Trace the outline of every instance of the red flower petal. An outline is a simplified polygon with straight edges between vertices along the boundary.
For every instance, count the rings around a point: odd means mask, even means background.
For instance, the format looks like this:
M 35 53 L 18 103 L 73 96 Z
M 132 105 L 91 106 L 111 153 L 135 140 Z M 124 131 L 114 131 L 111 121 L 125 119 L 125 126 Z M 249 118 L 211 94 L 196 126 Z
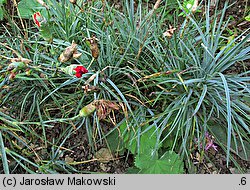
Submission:
M 81 70 L 82 73 L 84 74 L 88 72 L 88 70 L 84 67 L 82 67 Z
M 82 74 L 80 73 L 76 73 L 75 75 L 77 78 L 81 78 L 82 76 Z
M 77 66 L 77 67 L 72 70 L 76 70 L 74 71 L 79 72 L 81 71 L 81 66 Z
M 88 71 L 85 67 L 81 66 L 77 66 L 77 67 L 72 70 L 76 71 L 75 77 L 76 75 L 77 78 L 81 78 L 82 76 L 82 74 L 84 74 L 88 72 Z
M 37 12 L 33 14 L 33 18 L 36 25 L 39 27 L 41 26 L 40 23 L 37 18 L 40 17 L 41 17 L 41 16 L 40 12 Z

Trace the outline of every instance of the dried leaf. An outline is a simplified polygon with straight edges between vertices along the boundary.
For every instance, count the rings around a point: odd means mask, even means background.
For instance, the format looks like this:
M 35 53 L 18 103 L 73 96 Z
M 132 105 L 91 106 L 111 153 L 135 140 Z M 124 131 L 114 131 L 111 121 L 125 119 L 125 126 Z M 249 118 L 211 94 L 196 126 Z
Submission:
M 87 94 L 89 92 L 93 92 L 91 91 L 96 92 L 100 90 L 100 88 L 96 86 L 94 86 L 86 85 L 81 87 L 84 89 L 84 93 Z
M 113 160 L 113 156 L 110 150 L 106 148 L 102 148 L 96 152 L 95 156 L 98 160 L 99 161 L 105 163 L 110 162 L 108 161 Z
M 11 72 L 9 76 L 9 80 L 11 80 L 15 78 L 16 74 L 15 72 Z
M 71 2 L 69 3 L 76 4 L 76 1 L 78 0 L 68 0 Z
M 74 162 L 74 159 L 69 156 L 67 156 L 66 155 L 65 160 L 66 163 L 70 163 Z
M 91 82 L 96 78 L 97 74 L 94 74 L 90 77 L 89 78 L 85 83 L 87 85 Z
M 170 25 L 169 24 L 169 28 L 165 33 L 164 31 L 163 36 L 170 38 L 173 36 L 174 32 L 176 29 L 177 28 L 174 28 Z
M 153 9 L 155 10 L 159 8 L 161 1 L 162 0 L 157 0 L 157 2 L 155 4 Z
M 21 58 L 13 58 L 9 61 L 13 62 L 11 63 L 16 62 L 24 62 L 22 63 L 28 64 L 32 62 L 32 60 L 20 57 Z
M 74 59 L 78 59 L 82 54 L 82 53 L 75 52 L 77 53 L 73 53 L 73 57 Z

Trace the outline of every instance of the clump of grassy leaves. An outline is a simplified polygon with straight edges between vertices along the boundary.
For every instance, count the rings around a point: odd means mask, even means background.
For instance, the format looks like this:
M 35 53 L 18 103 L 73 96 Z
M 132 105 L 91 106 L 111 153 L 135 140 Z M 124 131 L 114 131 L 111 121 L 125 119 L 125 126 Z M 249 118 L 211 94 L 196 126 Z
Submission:
M 216 11 L 214 15 L 210 15 L 209 9 L 210 5 L 208 2 L 205 12 L 205 21 L 197 19 L 191 14 L 186 13 L 186 19 L 178 32 L 171 39 L 161 36 L 166 28 L 162 29 L 162 25 L 155 25 L 154 32 L 148 41 L 152 41 L 145 48 L 145 57 L 149 56 L 153 60 L 148 68 L 148 74 L 141 80 L 146 83 L 145 87 L 152 89 L 150 98 L 152 103 L 151 106 L 155 114 L 149 121 L 153 122 L 150 127 L 156 125 L 158 129 L 158 144 L 166 142 L 173 145 L 169 148 L 178 152 L 184 157 L 188 158 L 191 151 L 195 144 L 194 139 L 198 138 L 198 144 L 205 144 L 205 133 L 208 132 L 212 133 L 216 139 L 216 143 L 226 152 L 227 158 L 227 164 L 231 161 L 238 165 L 230 153 L 233 152 L 245 160 L 249 160 L 249 94 L 249 71 L 242 70 L 242 73 L 227 74 L 227 71 L 236 63 L 244 64 L 249 58 L 250 49 L 247 45 L 250 35 L 245 32 L 225 45 L 228 37 L 223 35 L 229 21 L 223 21 L 228 4 L 226 4 L 218 19 L 217 15 L 220 12 Z M 187 165 L 191 166 L 189 159 Z M 242 39 L 243 35 L 247 37 Z

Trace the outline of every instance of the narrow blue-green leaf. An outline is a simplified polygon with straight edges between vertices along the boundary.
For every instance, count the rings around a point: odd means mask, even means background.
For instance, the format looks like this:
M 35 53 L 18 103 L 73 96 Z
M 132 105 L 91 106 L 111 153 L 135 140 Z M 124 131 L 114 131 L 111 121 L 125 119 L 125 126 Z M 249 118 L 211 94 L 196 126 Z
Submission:
M 9 149 L 6 149 L 6 153 L 10 155 L 14 158 L 15 157 L 17 157 L 22 160 L 28 163 L 37 168 L 39 168 L 39 165 L 35 164 L 37 163 L 34 163 L 28 159 L 17 153 Z
M 132 115 L 132 110 L 127 101 L 123 94 L 115 84 L 109 79 L 107 79 L 107 82 L 115 89 L 122 99 L 127 106 L 129 110 L 131 113 Z
M 227 114 L 227 123 L 228 127 L 227 132 L 228 133 L 227 136 L 228 136 L 227 139 L 227 167 L 229 163 L 230 148 L 231 146 L 231 139 L 232 127 L 232 123 L 231 118 L 232 120 L 231 113 L 231 107 L 230 92 L 225 76 L 221 73 L 219 73 L 220 76 L 222 80 L 224 86 L 226 98 Z
M 207 91 L 207 85 L 203 85 L 203 90 L 197 105 L 194 111 L 193 115 L 195 115 L 198 111 L 199 110 L 202 103 L 206 95 Z
M 8 163 L 5 150 L 5 146 L 4 145 L 1 130 L 0 132 L 0 144 L 1 154 L 4 172 L 5 174 L 9 174 L 9 170 Z
M 75 82 L 81 80 L 78 78 L 72 78 L 74 79 L 70 79 L 68 80 L 63 83 L 49 94 L 39 103 L 41 104 L 54 93 L 61 88 L 71 84 Z

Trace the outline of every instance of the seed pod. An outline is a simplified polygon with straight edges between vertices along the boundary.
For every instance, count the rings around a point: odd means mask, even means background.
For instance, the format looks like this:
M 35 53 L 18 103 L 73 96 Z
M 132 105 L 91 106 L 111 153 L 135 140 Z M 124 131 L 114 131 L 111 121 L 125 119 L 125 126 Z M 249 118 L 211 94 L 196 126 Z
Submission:
M 63 63 L 69 61 L 73 56 L 73 55 L 77 50 L 77 44 L 73 41 L 71 45 L 72 46 L 67 47 L 59 57 L 58 60 Z
M 93 37 L 85 40 L 89 41 L 90 45 L 90 49 L 93 57 L 96 59 L 98 58 L 99 54 L 99 50 L 98 46 L 97 39 L 94 35 Z
M 79 116 L 84 117 L 88 116 L 93 113 L 96 109 L 96 105 L 95 107 L 94 102 L 91 103 L 82 108 L 79 113 Z

